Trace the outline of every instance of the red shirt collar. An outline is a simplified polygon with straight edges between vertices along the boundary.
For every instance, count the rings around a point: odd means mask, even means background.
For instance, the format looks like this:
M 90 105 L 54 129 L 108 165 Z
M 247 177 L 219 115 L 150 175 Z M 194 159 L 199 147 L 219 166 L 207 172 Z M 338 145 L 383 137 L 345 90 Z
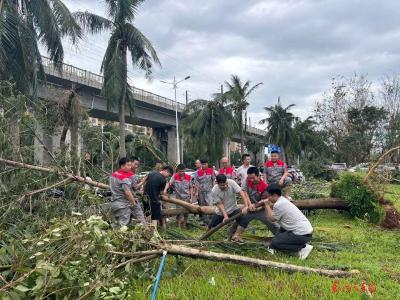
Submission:
M 212 175 L 213 173 L 213 169 L 211 168 L 209 168 L 204 171 L 205 170 L 201 168 L 201 169 L 198 170 L 198 174 L 200 177 L 206 175 Z
M 273 167 L 276 165 L 270 160 L 268 160 L 265 164 L 266 167 Z M 277 160 L 276 164 L 278 165 L 276 166 L 285 166 L 285 163 L 281 160 Z
M 120 180 L 123 180 L 131 177 L 135 174 L 131 171 L 127 171 L 129 172 L 124 171 L 121 169 L 119 169 L 119 170 L 113 173 L 112 172 L 112 177 L 114 177 Z
M 177 173 L 174 175 L 174 179 L 177 181 L 182 181 L 182 180 L 181 176 Z M 190 181 L 191 180 L 191 176 L 185 173 L 184 176 L 184 178 L 182 178 L 186 181 Z
M 220 174 L 232 174 L 234 170 L 232 167 L 228 167 L 225 169 L 226 168 L 221 168 L 219 171 Z
M 251 189 L 256 189 L 257 191 L 258 192 L 263 193 L 267 189 L 268 185 L 263 179 L 260 179 L 260 182 L 256 185 L 248 179 L 246 181 L 247 186 Z

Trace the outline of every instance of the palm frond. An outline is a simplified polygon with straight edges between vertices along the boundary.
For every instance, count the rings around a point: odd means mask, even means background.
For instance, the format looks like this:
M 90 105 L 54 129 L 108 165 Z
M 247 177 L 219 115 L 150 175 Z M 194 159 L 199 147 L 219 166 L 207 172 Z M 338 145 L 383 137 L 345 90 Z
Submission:
M 135 16 L 138 12 L 138 7 L 145 1 L 143 0 L 118 0 L 116 1 L 107 1 L 110 3 L 109 6 L 109 12 L 111 12 L 113 17 L 115 20 L 115 22 L 121 24 L 133 21 L 133 20 Z M 112 6 L 113 9 L 111 9 L 111 4 Z
M 54 13 L 56 19 L 61 32 L 62 36 L 66 36 L 71 38 L 72 44 L 82 37 L 82 32 L 81 28 L 77 22 L 73 15 L 66 6 L 61 0 L 50 0 L 52 4 Z
M 62 34 L 60 29 L 58 25 L 58 21 L 55 15 L 49 2 L 45 0 L 32 0 L 27 3 L 27 9 L 32 20 L 34 25 L 38 32 L 38 39 L 45 45 L 46 49 L 49 54 L 51 60 L 57 64 L 61 63 L 63 61 L 64 53 L 61 40 Z
M 155 49 L 150 41 L 145 37 L 141 31 L 131 24 L 127 23 L 123 25 L 124 39 L 131 54 L 132 64 L 136 66 L 145 71 L 147 76 L 150 76 L 152 71 L 153 63 L 161 65 Z
M 251 94 L 259 87 L 264 84 L 262 83 L 264 82 L 259 82 L 261 83 L 258 83 L 250 88 L 248 91 L 246 87 L 246 91 L 247 90 L 245 94 L 246 99 L 250 94 Z
M 112 28 L 113 24 L 112 21 L 108 20 L 108 19 L 103 17 L 86 11 L 87 12 L 76 12 L 72 14 L 76 21 L 81 25 L 84 30 L 92 34 L 96 34 Z

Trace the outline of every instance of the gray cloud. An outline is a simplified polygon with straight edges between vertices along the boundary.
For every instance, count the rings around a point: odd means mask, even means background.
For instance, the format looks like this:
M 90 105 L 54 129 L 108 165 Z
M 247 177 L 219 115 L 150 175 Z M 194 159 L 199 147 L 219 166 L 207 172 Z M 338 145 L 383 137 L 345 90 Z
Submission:
M 130 70 L 135 85 L 169 97 L 172 93 L 168 86 L 163 85 L 158 81 L 171 79 L 175 75 L 180 78 L 188 74 L 193 77 L 182 85 L 179 97 L 182 102 L 185 88 L 193 98 L 209 98 L 211 94 L 217 92 L 221 83 L 230 78 L 231 74 L 237 74 L 244 80 L 250 80 L 254 83 L 262 81 L 264 85 L 257 90 L 250 100 L 249 114 L 254 122 L 263 117 L 262 108 L 274 104 L 279 95 L 285 105 L 296 103 L 294 112 L 304 117 L 312 112 L 314 102 L 330 85 L 331 78 L 339 74 L 349 76 L 354 73 L 367 73 L 370 80 L 380 79 L 386 74 L 398 71 L 400 64 L 400 23 L 397 15 L 400 3 L 394 0 L 379 1 L 343 0 L 280 0 L 262 1 L 212 0 L 202 1 L 148 0 L 142 6 L 135 23 L 153 42 L 158 51 L 163 67 L 154 71 L 153 81 L 147 81 L 141 72 Z M 107 35 L 86 38 L 76 50 L 68 50 L 66 61 L 97 72 L 106 46 Z M 104 10 L 101 2 L 69 0 L 67 4 L 72 10 L 89 9 L 101 15 Z

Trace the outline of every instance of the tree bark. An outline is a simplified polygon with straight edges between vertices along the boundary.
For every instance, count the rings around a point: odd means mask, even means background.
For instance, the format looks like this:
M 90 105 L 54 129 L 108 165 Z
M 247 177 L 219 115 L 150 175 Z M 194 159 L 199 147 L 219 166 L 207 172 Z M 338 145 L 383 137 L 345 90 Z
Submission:
M 79 109 L 80 105 L 79 100 L 75 95 L 74 86 L 71 88 L 73 89 L 72 93 L 74 93 L 73 100 L 72 98 L 71 108 L 72 116 L 70 129 L 71 135 L 71 155 L 72 169 L 75 174 L 80 175 L 79 168 L 79 128 L 80 118 Z
M 240 122 L 239 126 L 240 130 L 240 136 L 241 152 L 241 157 L 244 153 L 244 140 L 243 123 L 243 115 L 242 117 L 243 111 L 241 111 L 240 114 L 240 118 L 239 122 Z
M 348 204 L 344 200 L 336 198 L 318 198 L 314 199 L 295 200 L 291 202 L 300 209 L 333 209 L 346 210 L 349 208 Z M 184 213 L 207 214 L 215 214 L 215 206 L 201 206 L 194 204 L 192 204 L 169 196 L 163 195 L 161 197 L 163 201 L 181 206 L 187 211 L 183 211 L 182 209 L 174 209 L 164 210 L 163 214 L 167 215 L 172 215 L 180 213 Z
M 351 270 L 347 271 L 343 270 L 333 270 L 305 267 L 289 264 L 282 263 L 254 258 L 231 254 L 220 253 L 208 251 L 182 246 L 165 244 L 159 247 L 171 254 L 184 256 L 188 257 L 205 259 L 215 261 L 229 262 L 244 265 L 252 266 L 256 267 L 278 269 L 289 272 L 298 272 L 308 274 L 317 274 L 332 277 L 347 277 L 360 274 L 359 270 Z
M 14 160 L 18 160 L 19 159 L 20 147 L 20 129 L 19 118 L 16 116 L 12 118 L 11 117 L 10 124 L 11 143 L 12 149 L 12 157 Z
M 126 157 L 126 152 L 125 135 L 126 137 L 125 128 L 125 108 L 126 102 L 127 84 L 127 51 L 126 46 L 123 46 L 122 52 L 124 63 L 124 71 L 125 78 L 124 87 L 122 92 L 122 96 L 119 102 L 119 139 L 120 137 L 119 144 L 119 158 Z

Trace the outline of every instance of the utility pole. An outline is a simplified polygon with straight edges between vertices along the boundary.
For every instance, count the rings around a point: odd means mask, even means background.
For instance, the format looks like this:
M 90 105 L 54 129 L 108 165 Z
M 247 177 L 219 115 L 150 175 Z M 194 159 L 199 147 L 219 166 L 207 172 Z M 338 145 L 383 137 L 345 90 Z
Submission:
M 224 92 L 223 91 L 223 85 L 222 83 L 220 89 L 221 87 L 221 96 Z
M 186 99 L 186 105 L 188 105 L 188 93 L 187 89 L 185 93 Z
M 178 84 L 186 80 L 190 79 L 190 76 L 187 76 L 183 79 L 179 81 L 177 81 L 175 75 L 174 78 L 172 82 L 161 81 L 162 83 L 171 84 L 174 90 L 174 98 L 176 106 L 175 109 L 176 109 L 175 113 L 176 121 L 176 138 L 177 156 L 177 163 L 180 164 L 181 162 L 180 145 L 179 130 L 178 111 L 177 92 Z

